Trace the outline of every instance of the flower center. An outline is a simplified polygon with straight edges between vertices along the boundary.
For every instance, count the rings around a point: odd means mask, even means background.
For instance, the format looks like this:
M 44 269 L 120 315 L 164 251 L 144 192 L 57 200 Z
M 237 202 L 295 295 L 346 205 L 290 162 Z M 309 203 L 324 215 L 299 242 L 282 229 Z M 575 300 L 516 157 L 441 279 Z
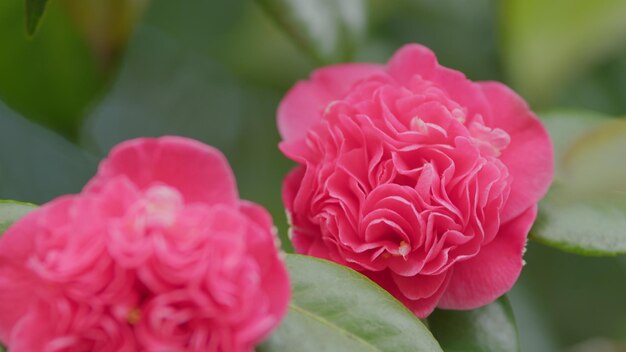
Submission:
M 398 248 L 398 254 L 406 258 L 410 251 L 410 247 L 408 243 L 404 241 L 401 241 Z
M 405 241 L 401 241 L 398 246 L 398 247 L 395 251 L 393 250 L 388 249 L 384 251 L 380 256 L 384 259 L 388 259 L 395 256 L 401 256 L 405 259 L 406 259 L 411 250 L 411 248 L 409 244 Z
M 150 188 L 145 192 L 144 198 L 140 201 L 141 207 L 140 215 L 137 220 L 143 222 L 145 226 L 152 228 L 160 228 L 169 227 L 174 224 L 177 214 L 183 206 L 183 201 L 182 197 L 178 191 L 168 186 L 162 185 L 158 185 Z
M 131 325 L 136 325 L 139 321 L 141 317 L 141 312 L 138 308 L 134 308 L 128 312 L 127 319 L 128 323 Z

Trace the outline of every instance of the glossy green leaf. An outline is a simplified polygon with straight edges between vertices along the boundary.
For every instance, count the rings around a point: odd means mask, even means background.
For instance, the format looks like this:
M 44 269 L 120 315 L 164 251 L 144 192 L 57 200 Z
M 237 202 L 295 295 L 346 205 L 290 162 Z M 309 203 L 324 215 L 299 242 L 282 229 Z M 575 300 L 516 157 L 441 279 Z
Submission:
M 35 209 L 37 206 L 33 204 L 14 201 L 6 200 L 0 200 L 0 236 L 16 221 L 18 220 L 29 212 Z
M 394 352 L 413 351 L 441 351 L 439 345 L 428 330 L 419 319 L 384 290 L 364 276 L 348 268 L 323 260 L 301 255 L 287 255 L 286 261 L 292 283 L 292 300 L 289 307 L 289 313 L 280 326 L 257 350 L 261 352 L 286 351 L 314 352 L 321 351 L 339 351 L 346 352 L 385 351 Z
M 207 52 L 216 46 L 219 31 L 227 27 L 241 5 L 237 0 L 221 5 L 211 1 L 199 1 L 180 6 L 168 0 L 155 0 L 150 3 L 142 20 L 129 44 L 116 79 L 109 92 L 95 108 L 87 119 L 83 131 L 83 142 L 102 155 L 114 145 L 125 140 L 142 136 L 181 135 L 201 140 L 225 151 L 235 144 L 240 125 L 240 120 L 244 106 L 242 92 L 238 83 L 223 67 L 208 56 Z
M 85 135 L 94 142 L 99 152 L 105 152 L 114 145 L 124 140 L 141 136 L 182 135 L 210 142 L 216 147 L 224 149 L 230 147 L 235 143 L 242 106 L 241 101 L 241 93 L 236 82 L 217 65 L 193 52 L 188 51 L 172 38 L 156 30 L 149 28 L 140 28 L 132 42 L 116 82 L 109 94 L 86 121 Z
M 26 0 L 26 23 L 27 31 L 30 36 L 34 34 L 43 15 L 47 4 L 48 0 Z
M 569 81 L 591 66 L 617 53 L 621 50 L 626 39 L 626 22 L 623 17 L 626 12 L 626 2 L 622 0 L 553 0 L 549 1 L 535 0 L 510 0 L 500 2 L 502 7 L 500 23 L 503 34 L 501 44 L 505 61 L 505 67 L 515 87 L 535 104 L 545 104 L 557 96 L 560 89 L 567 86 Z
M 568 347 L 585 339 L 599 337 L 615 339 L 626 339 L 626 332 L 622 328 L 626 319 L 626 306 L 623 302 L 626 295 L 626 283 L 624 279 L 625 268 L 620 266 L 619 260 L 626 257 L 591 257 L 572 254 L 553 247 L 543 245 L 535 241 L 530 241 L 525 255 L 526 265 L 511 294 L 507 294 L 511 300 L 522 339 L 522 348 L 527 352 L 543 351 L 547 352 L 558 351 L 570 351 Z M 514 294 L 522 290 L 529 300 L 527 306 L 532 306 L 541 322 L 524 322 L 522 318 L 527 311 L 524 306 L 519 306 L 520 295 Z M 543 337 L 529 335 L 528 323 L 535 325 L 533 329 L 538 329 L 551 340 L 552 348 L 542 348 L 535 343 Z
M 626 253 L 626 164 L 623 159 L 626 154 L 626 119 L 607 119 L 583 113 L 562 112 L 545 116 L 546 125 L 555 143 L 556 171 L 555 180 L 548 194 L 540 204 L 540 213 L 531 234 L 532 238 L 561 249 L 587 255 L 613 255 Z
M 61 6 L 61 1 L 50 2 L 47 7 L 46 18 L 36 36 L 29 38 L 25 35 L 23 22 L 24 0 L 1 0 L 0 5 L 0 42 L 3 46 L 0 50 L 0 100 L 27 118 L 50 128 L 72 140 L 77 139 L 79 128 L 87 107 L 98 93 L 104 80 L 89 47 Z
M 562 177 L 560 164 L 568 150 L 575 142 L 587 133 L 607 122 L 608 116 L 599 113 L 587 111 L 564 110 L 555 111 L 541 115 L 543 122 L 549 133 L 554 147 L 554 158 L 556 162 L 556 179 L 558 180 Z
M 526 265 L 519 280 L 516 283 L 512 290 L 506 294 L 515 316 L 515 321 L 518 328 L 519 338 L 521 347 L 523 352 L 540 351 L 558 351 L 558 342 L 553 330 L 547 317 L 546 311 L 536 303 L 536 298 L 540 297 L 544 294 L 543 290 L 531 291 L 525 283 L 527 278 L 533 274 L 529 274 L 529 268 L 543 270 L 541 259 L 537 260 L 534 251 L 535 247 L 540 247 L 539 250 L 552 249 L 547 247 L 531 242 L 525 256 L 525 260 L 533 259 L 532 264 Z M 544 303 L 553 304 L 555 301 L 549 301 L 541 299 Z M 554 316 L 555 320 L 561 320 L 561 316 Z M 588 257 L 576 256 L 571 256 L 579 259 Z M 548 285 L 545 289 L 550 289 L 554 285 Z M 559 251 L 558 255 L 568 255 Z M 594 323 L 586 321 L 586 324 Z
M 348 61 L 364 34 L 366 27 L 366 5 L 364 0 L 321 0 L 317 1 L 303 0 L 258 0 L 258 2 L 277 22 L 292 39 L 316 61 L 321 64 L 343 61 Z
M 40 204 L 62 194 L 78 192 L 90 177 L 95 173 L 96 162 L 94 158 L 59 136 L 44 128 L 24 119 L 0 103 L 0 158 L 0 199 L 17 199 Z
M 117 67 L 118 60 L 133 32 L 135 26 L 141 17 L 149 1 L 145 0 L 61 0 L 61 6 L 74 25 L 85 39 L 97 60 L 99 68 L 105 73 L 109 73 Z
M 428 318 L 429 327 L 433 334 L 446 352 L 464 351 L 487 352 L 520 352 L 519 338 L 513 312 L 507 298 L 503 296 L 491 304 L 477 309 L 467 311 L 437 310 Z

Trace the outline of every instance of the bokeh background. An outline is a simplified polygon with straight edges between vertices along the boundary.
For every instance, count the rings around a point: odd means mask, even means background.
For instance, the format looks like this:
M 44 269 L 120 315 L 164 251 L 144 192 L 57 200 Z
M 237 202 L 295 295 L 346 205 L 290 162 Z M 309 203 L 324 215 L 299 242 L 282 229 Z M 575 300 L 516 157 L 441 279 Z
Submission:
M 280 196 L 281 180 L 292 165 L 276 148 L 279 138 L 275 125 L 275 109 L 287 89 L 322 64 L 352 60 L 384 63 L 399 46 L 413 41 L 432 47 L 444 65 L 463 71 L 472 80 L 500 80 L 522 93 L 539 116 L 557 111 L 581 110 L 614 117 L 626 115 L 626 0 L 298 0 L 290 11 L 296 11 L 310 32 L 283 31 L 294 23 L 277 23 L 274 9 L 261 0 L 51 0 L 36 34 L 30 38 L 25 31 L 24 0 L 1 0 L 0 9 L 0 198 L 42 203 L 62 194 L 78 192 L 112 145 L 132 137 L 171 134 L 190 136 L 222 149 L 236 172 L 242 197 L 261 203 L 272 211 L 286 250 L 292 250 L 286 238 L 286 221 Z M 524 351 L 626 351 L 626 261 L 621 258 L 582 257 L 530 242 L 526 256 L 527 265 L 510 298 L 516 316 Z

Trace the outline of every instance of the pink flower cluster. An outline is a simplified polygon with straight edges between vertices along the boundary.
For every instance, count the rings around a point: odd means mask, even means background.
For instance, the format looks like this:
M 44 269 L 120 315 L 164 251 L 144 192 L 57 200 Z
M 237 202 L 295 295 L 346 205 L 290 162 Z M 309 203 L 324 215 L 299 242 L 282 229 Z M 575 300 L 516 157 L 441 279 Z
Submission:
M 286 312 L 290 291 L 286 269 L 277 249 L 277 241 L 269 214 L 259 206 L 239 199 L 233 174 L 223 156 L 217 151 L 198 142 L 178 137 L 165 137 L 157 139 L 138 139 L 120 144 L 100 166 L 98 173 L 80 194 L 61 197 L 32 212 L 9 229 L 0 240 L 0 339 L 14 352 L 61 351 L 251 351 L 280 321 Z
M 510 289 L 520 273 L 527 234 L 536 216 L 538 202 L 547 190 L 553 175 L 552 146 L 545 129 L 523 100 L 507 87 L 495 82 L 473 83 L 456 71 L 440 66 L 431 50 L 418 45 L 407 45 L 399 50 L 387 65 L 349 64 L 326 67 L 315 72 L 310 79 L 294 86 L 281 103 L 278 112 L 278 126 L 282 136 L 281 151 L 299 164 L 285 180 L 283 196 L 292 224 L 292 240 L 298 252 L 332 260 L 364 273 L 390 292 L 421 317 L 427 317 L 435 308 L 470 309 L 489 303 Z

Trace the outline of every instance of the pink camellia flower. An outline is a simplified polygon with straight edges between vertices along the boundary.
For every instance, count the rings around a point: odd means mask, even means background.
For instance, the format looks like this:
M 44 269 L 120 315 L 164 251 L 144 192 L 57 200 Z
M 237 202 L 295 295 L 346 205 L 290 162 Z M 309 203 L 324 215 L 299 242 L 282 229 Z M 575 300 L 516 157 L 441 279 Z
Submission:
M 64 351 L 251 351 L 279 322 L 286 312 L 290 291 L 286 268 L 277 249 L 277 241 L 269 214 L 259 206 L 239 199 L 233 174 L 221 152 L 195 141 L 178 137 L 164 137 L 156 139 L 137 139 L 120 144 L 100 166 L 98 173 L 80 194 L 61 197 L 32 212 L 12 226 L 0 240 L 0 340 L 13 352 Z
M 285 155 L 300 164 L 286 177 L 283 196 L 292 226 L 292 241 L 298 252 L 332 260 L 366 274 L 406 305 L 420 317 L 426 317 L 437 307 L 449 309 L 471 309 L 489 303 L 510 289 L 520 274 L 527 234 L 536 216 L 537 203 L 547 190 L 553 175 L 552 146 L 545 129 L 523 100 L 506 86 L 495 82 L 470 82 L 462 73 L 440 66 L 431 50 L 419 45 L 407 45 L 399 50 L 387 65 L 347 64 L 325 67 L 314 72 L 310 80 L 300 82 L 289 91 L 278 108 L 278 127 L 283 139 L 280 146 Z

